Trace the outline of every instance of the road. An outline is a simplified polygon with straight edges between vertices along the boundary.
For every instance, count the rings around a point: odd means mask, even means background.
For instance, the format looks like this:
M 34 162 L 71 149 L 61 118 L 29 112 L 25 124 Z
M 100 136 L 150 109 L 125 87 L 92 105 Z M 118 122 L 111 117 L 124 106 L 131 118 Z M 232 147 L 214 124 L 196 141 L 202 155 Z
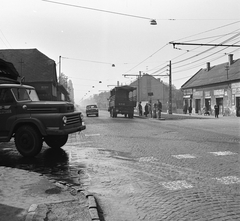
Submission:
M 70 160 L 73 164 L 83 163 L 86 167 L 82 171 L 81 182 L 84 187 L 95 194 L 106 221 L 143 220 L 240 220 L 240 168 L 239 155 L 240 139 L 239 135 L 240 123 L 239 118 L 199 119 L 161 121 L 150 119 L 130 119 L 119 116 L 118 118 L 110 118 L 107 112 L 101 111 L 99 117 L 85 118 L 87 129 L 81 137 L 82 144 L 80 148 L 76 142 L 65 147 L 71 155 Z
M 41 154 L 33 160 L 27 160 L 23 158 L 14 150 L 8 147 L 0 148 L 0 159 L 1 165 L 10 166 L 36 171 L 55 179 L 78 185 L 94 194 L 100 207 L 100 216 L 103 221 L 125 221 L 198 220 L 240 220 L 240 163 L 239 159 L 240 139 L 239 133 L 240 125 L 240 118 L 235 118 L 170 120 L 160 121 L 153 119 L 136 118 L 130 119 L 122 117 L 110 118 L 108 112 L 100 111 L 99 117 L 85 117 L 87 129 L 81 133 L 71 135 L 67 144 L 57 153 L 47 149 L 45 145 Z

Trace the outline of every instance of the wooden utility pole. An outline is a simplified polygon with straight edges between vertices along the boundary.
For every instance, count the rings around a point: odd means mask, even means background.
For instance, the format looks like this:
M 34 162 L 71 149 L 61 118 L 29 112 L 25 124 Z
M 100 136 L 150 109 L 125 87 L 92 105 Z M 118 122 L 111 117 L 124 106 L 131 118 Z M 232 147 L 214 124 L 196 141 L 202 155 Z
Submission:
M 171 61 L 169 61 L 169 101 L 168 105 L 169 111 L 168 109 L 169 112 L 167 113 L 172 114 L 172 74 L 171 65 Z
M 61 70 L 61 56 L 59 56 L 59 77 L 58 81 L 60 84 L 60 80 Z

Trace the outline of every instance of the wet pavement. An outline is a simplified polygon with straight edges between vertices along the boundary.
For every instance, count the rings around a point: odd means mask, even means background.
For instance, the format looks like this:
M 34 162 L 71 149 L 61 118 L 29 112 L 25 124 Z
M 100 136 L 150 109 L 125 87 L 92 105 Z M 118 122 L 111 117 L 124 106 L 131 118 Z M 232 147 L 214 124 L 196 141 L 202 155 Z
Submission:
M 71 135 L 67 144 L 61 149 L 57 151 L 44 146 L 43 151 L 34 159 L 26 159 L 20 156 L 16 150 L 10 146 L 0 148 L 0 164 L 6 166 L 37 172 L 50 178 L 92 192 L 99 205 L 101 220 L 110 221 L 173 220 L 240 220 L 240 197 L 239 146 L 240 141 L 239 134 L 239 121 L 235 119 L 227 121 L 223 119 L 191 119 L 179 121 L 161 121 L 150 119 L 128 119 L 122 118 L 112 119 L 101 114 L 99 118 L 91 118 L 87 120 L 88 130 L 83 133 Z M 14 145 L 11 141 L 10 145 Z

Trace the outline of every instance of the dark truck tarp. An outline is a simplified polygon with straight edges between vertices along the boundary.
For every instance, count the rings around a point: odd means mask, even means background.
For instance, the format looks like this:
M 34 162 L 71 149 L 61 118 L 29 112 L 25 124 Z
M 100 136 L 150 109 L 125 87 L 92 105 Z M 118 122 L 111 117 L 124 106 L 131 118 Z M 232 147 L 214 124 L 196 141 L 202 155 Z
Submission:
M 19 74 L 12 63 L 6 61 L 2 59 L 0 59 L 0 77 L 3 78 L 9 78 L 7 79 L 17 80 L 19 76 Z
M 126 86 L 121 86 L 113 88 L 110 92 L 111 97 L 112 96 L 116 94 L 116 91 L 121 91 L 121 90 L 129 92 L 136 90 L 136 88 L 134 87 L 129 86 L 125 85 Z

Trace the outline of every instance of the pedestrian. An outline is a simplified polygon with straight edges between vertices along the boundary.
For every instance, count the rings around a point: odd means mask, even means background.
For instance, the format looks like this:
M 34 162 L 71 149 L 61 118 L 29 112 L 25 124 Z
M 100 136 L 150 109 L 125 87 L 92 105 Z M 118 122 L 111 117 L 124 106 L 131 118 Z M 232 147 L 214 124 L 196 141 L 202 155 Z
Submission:
M 158 112 L 158 119 L 161 119 L 162 105 L 162 104 L 158 98 L 157 108 Z
M 144 108 L 145 110 L 144 114 L 145 116 L 146 117 L 147 117 L 149 113 L 149 104 L 147 102 Z
M 190 106 L 189 105 L 188 112 L 189 110 L 189 115 L 191 115 L 192 111 L 192 107 Z
M 185 104 L 183 108 L 183 113 L 186 114 L 187 112 L 187 105 Z
M 215 118 L 218 118 L 219 112 L 219 107 L 216 103 L 214 106 Z
M 142 116 L 142 107 L 141 102 L 139 102 L 138 107 L 139 112 L 139 116 Z

